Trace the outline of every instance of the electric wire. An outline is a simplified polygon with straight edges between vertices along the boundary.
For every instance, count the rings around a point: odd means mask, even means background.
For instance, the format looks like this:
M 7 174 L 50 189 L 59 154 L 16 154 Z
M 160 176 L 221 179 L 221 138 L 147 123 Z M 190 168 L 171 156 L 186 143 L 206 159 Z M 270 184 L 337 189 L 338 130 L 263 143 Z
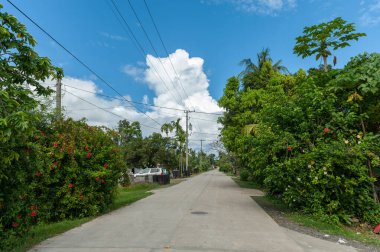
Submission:
M 154 27 L 156 32 L 168 58 L 171 66 L 174 72 L 177 79 L 178 79 L 179 83 L 187 98 L 192 108 L 195 110 L 195 108 L 190 99 L 189 100 L 189 96 L 186 91 L 184 87 L 182 82 L 181 77 L 176 70 L 172 61 L 169 54 L 164 42 L 163 41 L 161 34 L 158 29 L 157 25 L 154 19 L 146 0 L 144 0 L 144 3 L 146 8 Z M 196 124 L 199 129 L 201 128 L 196 120 Z M 127 1 L 130 3 L 130 0 Z M 131 8 L 133 9 L 132 5 Z
M 128 119 L 122 116 L 110 111 L 98 106 L 98 105 L 95 104 L 82 98 L 82 97 L 76 95 L 69 91 L 65 90 L 65 92 L 66 92 L 91 105 L 106 112 L 111 114 L 115 116 L 123 119 L 128 120 Z M 161 129 L 147 125 L 143 124 L 140 123 L 140 125 L 145 127 L 150 128 L 157 130 L 161 130 Z
M 114 0 L 110 0 L 113 6 L 127 28 L 129 32 L 126 32 L 125 28 L 126 27 L 122 26 L 123 29 L 131 39 L 135 41 L 138 49 L 139 49 L 142 56 L 144 58 L 146 57 L 147 60 L 150 64 L 156 75 L 161 81 L 164 85 L 165 87 L 174 99 L 175 101 L 176 99 L 176 97 L 171 91 L 168 87 L 166 83 L 162 78 L 155 66 L 149 58 L 144 55 L 148 55 L 143 47 L 134 34 L 131 28 L 126 20 L 120 11 L 117 5 Z M 116 13 L 114 12 L 113 12 L 114 14 Z
M 143 32 L 153 50 L 161 65 L 164 71 L 171 82 L 174 89 L 181 98 L 183 100 L 184 100 L 181 94 L 176 88 L 173 81 L 172 80 L 165 67 L 154 46 L 143 24 L 133 6 L 130 1 L 131 0 L 127 0 L 129 5 Z
M 113 86 L 104 79 L 85 63 L 80 59 L 73 53 L 64 46 L 56 39 L 49 33 L 44 29 L 30 17 L 12 2 L 10 0 L 6 0 L 25 17 L 31 22 L 46 35 L 56 43 L 69 54 L 77 61 L 100 80 L 104 83 L 116 93 L 121 97 L 123 97 Z M 142 113 L 157 124 L 160 125 L 160 123 L 146 114 L 146 113 L 140 110 L 139 108 L 135 107 L 138 111 Z
M 96 92 L 94 92 L 83 89 L 66 84 L 64 84 L 65 86 L 78 90 L 89 93 L 94 94 L 112 99 L 123 101 L 128 101 L 128 103 L 133 103 L 141 105 L 163 109 L 171 110 L 180 111 L 184 112 L 185 110 L 183 109 L 173 108 L 162 106 L 155 105 L 147 103 L 133 101 L 125 98 L 121 98 L 107 95 Z M 192 113 L 198 113 L 211 115 L 215 115 L 220 116 L 224 114 L 215 113 L 212 113 L 196 111 L 189 111 Z
M 170 62 L 171 66 L 174 71 L 175 74 L 179 81 L 179 83 L 184 92 L 187 97 L 188 99 L 189 97 L 189 96 L 183 86 L 183 84 L 181 80 L 181 77 L 177 72 L 171 59 L 167 49 L 164 43 L 161 35 L 159 31 L 155 21 L 148 5 L 146 1 L 147 0 L 143 0 L 148 13 L 150 17 L 156 31 L 158 35 L 160 41 L 163 47 Z M 193 108 L 195 107 L 191 104 Z M 190 99 L 189 102 L 191 103 Z

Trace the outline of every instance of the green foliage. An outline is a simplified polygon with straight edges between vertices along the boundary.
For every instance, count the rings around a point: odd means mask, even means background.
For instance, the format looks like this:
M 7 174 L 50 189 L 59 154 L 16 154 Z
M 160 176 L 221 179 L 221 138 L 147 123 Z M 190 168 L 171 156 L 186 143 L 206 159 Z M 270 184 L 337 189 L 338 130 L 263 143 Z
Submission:
M 348 23 L 344 20 L 339 17 L 329 22 L 311 26 L 309 27 L 305 27 L 303 33 L 305 34 L 296 38 L 297 43 L 294 48 L 294 53 L 303 58 L 308 57 L 315 54 L 317 61 L 321 56 L 324 60 L 324 68 L 327 72 L 327 57 L 331 55 L 330 49 L 335 50 L 349 46 L 349 41 L 356 40 L 356 41 L 361 37 L 367 35 L 364 33 L 355 33 L 355 27 L 353 23 Z
M 4 235 L 9 239 L 20 236 L 28 230 L 30 226 L 42 222 L 47 223 L 65 219 L 92 216 L 105 211 L 112 204 L 121 174 L 126 167 L 122 154 L 114 141 L 115 133 L 105 128 L 88 126 L 85 122 L 69 120 L 60 121 L 45 126 L 35 133 L 25 148 L 20 150 L 21 154 L 17 161 L 11 163 L 14 173 L 13 178 L 19 178 L 18 183 L 22 179 L 22 185 L 13 184 L 14 188 L 8 188 L 10 182 L 4 186 L 12 197 L 7 196 L 5 200 L 6 204 L 1 207 L 2 216 L 1 223 L 4 228 Z
M 301 70 L 292 76 L 273 71 L 270 61 L 262 63 L 262 67 L 254 73 L 250 72 L 241 77 L 241 83 L 234 77 L 229 79 L 219 103 L 227 111 L 219 121 L 223 124 L 222 140 L 228 152 L 236 156 L 239 164 L 247 170 L 250 178 L 260 186 L 264 185 L 268 193 L 279 198 L 289 207 L 319 216 L 334 222 L 351 223 L 352 218 L 358 218 L 362 221 L 374 224 L 380 222 L 380 209 L 377 199 L 378 184 L 376 172 L 380 170 L 380 117 L 380 93 L 379 84 L 380 54 L 365 54 L 352 58 L 344 69 L 326 72 L 311 68 L 307 73 Z M 328 26 L 330 30 L 324 35 L 328 40 L 331 35 L 337 36 L 340 31 L 334 31 L 329 25 L 340 27 L 342 36 L 336 37 L 335 49 L 346 45 L 341 43 L 360 37 L 361 33 L 351 36 L 354 27 L 338 20 L 336 23 L 310 28 L 309 32 L 320 32 Z M 246 178 L 246 173 L 242 171 L 243 175 L 242 179 Z
M 241 170 L 240 173 L 240 180 L 243 181 L 248 181 L 249 176 L 249 172 L 246 170 Z
M 27 32 L 25 26 L 19 23 L 16 18 L 4 12 L 0 12 L 0 49 L 1 53 L 0 66 L 0 206 L 0 250 L 9 251 L 11 246 L 9 241 L 20 238 L 32 225 L 43 222 L 49 222 L 67 218 L 81 217 L 94 215 L 105 210 L 112 203 L 120 175 L 125 168 L 125 163 L 113 139 L 117 138 L 114 132 L 104 128 L 90 127 L 85 122 L 69 120 L 51 123 L 45 114 L 41 113 L 43 107 L 39 101 L 53 92 L 41 84 L 48 79 L 63 75 L 63 71 L 52 66 L 49 59 L 38 55 L 33 49 L 36 43 L 32 36 Z

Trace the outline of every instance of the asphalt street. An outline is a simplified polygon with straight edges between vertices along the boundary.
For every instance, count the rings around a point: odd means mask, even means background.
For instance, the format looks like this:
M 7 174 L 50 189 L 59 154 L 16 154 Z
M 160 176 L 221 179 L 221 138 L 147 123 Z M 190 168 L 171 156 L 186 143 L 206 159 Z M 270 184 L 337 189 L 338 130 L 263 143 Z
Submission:
M 328 252 L 357 251 L 353 248 L 301 234 L 279 227 L 250 196 L 262 193 L 255 190 L 240 189 L 229 177 L 218 171 L 214 170 L 191 178 L 177 185 L 155 191 L 154 195 L 141 200 L 131 205 L 102 216 L 79 227 L 45 241 L 29 251 L 67 252 L 104 251 L 146 252 L 167 251 L 190 252 L 194 251 L 227 252 L 240 252 L 289 251 L 293 252 L 304 251 L 324 251 Z

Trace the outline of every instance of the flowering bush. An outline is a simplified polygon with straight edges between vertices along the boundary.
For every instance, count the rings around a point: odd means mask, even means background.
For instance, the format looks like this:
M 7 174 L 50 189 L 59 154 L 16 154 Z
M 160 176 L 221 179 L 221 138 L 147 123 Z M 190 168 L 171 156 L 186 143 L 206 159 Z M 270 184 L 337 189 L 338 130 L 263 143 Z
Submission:
M 375 223 L 380 221 L 380 210 L 375 204 L 371 196 L 372 190 L 371 185 L 375 179 L 368 177 L 368 170 L 365 164 L 366 157 L 361 153 L 361 147 L 356 144 L 349 145 L 342 141 L 330 141 L 329 144 L 321 143 L 305 154 L 268 167 L 266 173 L 265 185 L 271 194 L 281 194 L 283 201 L 289 206 L 296 209 L 300 209 L 312 213 L 320 213 L 338 217 L 340 221 L 350 223 L 353 216 L 357 217 L 366 222 Z M 377 211 L 377 214 L 368 215 L 370 209 Z
M 17 161 L 13 161 L 11 166 L 13 170 L 16 184 L 4 185 L 8 190 L 9 195 L 6 199 L 6 205 L 2 201 L 0 207 L 2 215 L 1 219 L 2 239 L 22 235 L 30 226 L 39 222 L 50 222 L 70 218 L 92 216 L 102 212 L 111 204 L 114 198 L 120 176 L 126 167 L 123 157 L 117 145 L 113 140 L 116 133 L 105 128 L 89 126 L 83 121 L 69 120 L 54 123 L 44 127 L 40 130 L 36 130 L 29 143 L 25 143 L 25 147 L 19 148 L 20 156 Z M 0 248 L 8 245 L 0 244 Z M 11 185 L 14 188 L 7 188 Z
M 40 219 L 47 221 L 54 221 L 66 218 L 81 217 L 94 215 L 105 210 L 112 201 L 116 190 L 121 173 L 125 168 L 125 163 L 118 147 L 113 141 L 115 133 L 105 128 L 89 126 L 84 121 L 75 121 L 69 119 L 62 122 L 57 122 L 43 132 L 39 132 L 36 138 L 36 142 L 38 147 L 38 152 L 42 154 L 37 165 L 37 170 L 31 178 L 30 190 L 33 192 L 32 202 L 39 206 L 38 214 Z

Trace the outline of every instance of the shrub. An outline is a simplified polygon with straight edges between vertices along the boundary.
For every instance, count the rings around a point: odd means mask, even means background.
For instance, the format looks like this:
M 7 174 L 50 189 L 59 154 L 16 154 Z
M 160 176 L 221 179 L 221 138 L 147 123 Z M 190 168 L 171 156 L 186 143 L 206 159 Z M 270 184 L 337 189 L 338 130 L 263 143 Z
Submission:
M 248 171 L 244 169 L 245 170 L 241 170 L 240 173 L 240 180 L 243 181 L 248 181 L 249 176 L 249 172 Z
M 335 216 L 342 222 L 349 223 L 352 217 L 357 217 L 364 221 L 372 223 L 376 223 L 380 221 L 380 211 L 379 206 L 375 204 L 372 198 L 372 189 L 371 184 L 374 180 L 368 176 L 368 169 L 365 164 L 366 158 L 361 150 L 364 147 L 355 143 L 347 144 L 342 140 L 340 141 L 331 141 L 327 144 L 323 142 L 319 143 L 316 147 L 306 154 L 291 158 L 282 163 L 277 163 L 271 166 L 266 169 L 267 175 L 265 182 L 267 188 L 271 194 L 278 194 L 282 195 L 282 200 L 290 207 L 296 209 L 301 209 L 311 213 L 318 213 L 322 215 Z
M 83 121 L 76 121 L 70 119 L 44 126 L 43 130 L 35 131 L 35 135 L 19 149 L 20 156 L 10 164 L 16 177 L 13 178 L 14 183 L 4 184 L 3 190 L 7 190 L 8 194 L 5 199 L 6 204 L 1 204 L 1 239 L 5 241 L 0 244 L 0 249 L 10 247 L 6 243 L 9 239 L 23 235 L 31 225 L 41 222 L 49 222 L 79 217 L 93 216 L 106 210 L 113 201 L 121 174 L 126 171 L 126 165 L 117 144 L 113 141 L 116 132 L 100 127 L 89 126 Z

